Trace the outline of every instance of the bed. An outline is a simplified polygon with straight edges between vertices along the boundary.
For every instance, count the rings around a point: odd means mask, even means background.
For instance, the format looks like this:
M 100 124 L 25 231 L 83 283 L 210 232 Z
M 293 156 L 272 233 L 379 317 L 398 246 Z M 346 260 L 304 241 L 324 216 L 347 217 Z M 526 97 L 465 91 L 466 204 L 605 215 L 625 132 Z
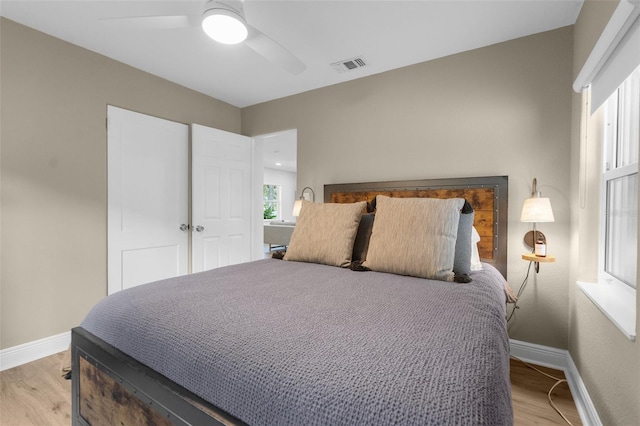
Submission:
M 266 259 L 144 285 L 117 293 L 101 301 L 72 333 L 73 424 L 308 424 L 512 424 L 506 315 L 506 219 L 508 184 L 506 176 L 325 186 L 325 204 L 304 205 L 285 260 Z M 381 249 L 383 263 L 399 251 L 383 252 L 390 245 L 382 239 L 385 217 L 393 217 L 389 206 L 406 197 L 403 207 L 423 209 L 424 198 L 442 199 L 443 214 L 473 206 L 470 218 L 480 237 L 479 254 L 483 268 L 462 275 L 449 270 L 437 279 L 380 271 L 375 254 Z M 329 211 L 356 218 L 346 221 L 356 239 L 362 236 L 363 209 L 373 210 L 377 199 L 367 256 L 355 262 L 354 241 L 345 245 L 330 237 L 331 249 L 319 255 L 328 234 L 343 235 L 342 219 L 327 220 L 334 229 L 308 236 L 303 232 L 321 224 Z M 442 244 L 456 245 L 462 220 L 456 222 L 453 240 Z M 348 249 L 349 263 L 339 252 Z M 325 256 L 329 260 L 320 263 L 314 256 Z M 414 254 L 403 253 L 402 261 Z M 457 279 L 465 275 L 471 282 Z

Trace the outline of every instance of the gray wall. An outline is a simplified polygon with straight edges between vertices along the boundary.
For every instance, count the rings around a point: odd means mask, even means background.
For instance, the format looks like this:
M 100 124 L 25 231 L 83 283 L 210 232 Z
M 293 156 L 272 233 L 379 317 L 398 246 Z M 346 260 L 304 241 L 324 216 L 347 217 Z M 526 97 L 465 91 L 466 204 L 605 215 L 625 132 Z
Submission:
M 530 281 L 510 331 L 512 338 L 559 348 L 568 348 L 568 328 L 570 181 L 571 94 L 572 74 L 572 27 L 567 27 L 301 94 L 242 109 L 242 132 L 247 135 L 257 135 L 293 128 L 298 130 L 298 187 L 311 186 L 317 194 L 323 194 L 323 184 L 336 183 L 450 177 L 500 175 L 509 175 L 509 245 L 508 256 L 509 280 L 516 289 L 525 276 L 528 263 L 520 259 L 525 250 L 521 239 L 530 226 L 519 221 L 523 200 L 530 196 L 532 179 L 537 176 L 540 190 L 552 200 L 556 222 L 538 226 L 547 234 L 550 254 L 557 256 L 557 263 L 542 265 L 540 274 Z
M 601 110 L 590 116 L 582 114 L 582 95 L 575 94 L 573 104 L 573 129 L 571 159 L 572 180 L 571 185 L 572 224 L 571 243 L 573 257 L 570 278 L 569 308 L 570 317 L 569 350 L 604 425 L 627 425 L 636 424 L 640 418 L 640 343 L 629 341 L 575 285 L 576 280 L 593 281 L 597 280 L 601 154 L 601 144 L 603 132 Z M 574 63 L 574 77 L 578 74 L 610 18 L 618 2 L 586 1 L 575 26 Z M 640 292 L 636 292 L 636 307 L 640 306 Z M 640 330 L 640 316 L 636 315 L 636 330 Z M 588 143 L 580 143 L 586 130 Z
M 64 332 L 77 325 L 96 302 L 106 295 L 107 199 L 106 173 L 107 169 L 105 120 L 108 104 L 184 123 L 196 123 L 240 133 L 240 109 L 2 18 L 0 22 L 1 146 L 1 299 L 1 349 Z

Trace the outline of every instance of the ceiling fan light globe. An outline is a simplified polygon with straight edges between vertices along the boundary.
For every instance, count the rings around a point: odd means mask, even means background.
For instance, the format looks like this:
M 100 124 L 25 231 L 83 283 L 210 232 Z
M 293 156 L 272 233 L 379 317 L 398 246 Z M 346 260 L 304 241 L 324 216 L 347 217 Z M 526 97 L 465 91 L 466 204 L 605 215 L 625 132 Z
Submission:
M 204 16 L 202 22 L 202 27 L 205 33 L 211 38 L 219 43 L 228 44 L 237 44 L 242 42 L 247 38 L 248 30 L 244 22 L 239 17 L 233 16 L 233 14 L 221 9 L 209 10 Z

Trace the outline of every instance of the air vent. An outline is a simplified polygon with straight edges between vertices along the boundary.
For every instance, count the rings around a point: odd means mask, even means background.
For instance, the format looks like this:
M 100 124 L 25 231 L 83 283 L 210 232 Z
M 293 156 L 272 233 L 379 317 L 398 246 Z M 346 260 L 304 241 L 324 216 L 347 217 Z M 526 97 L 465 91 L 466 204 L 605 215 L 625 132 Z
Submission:
M 357 57 L 333 63 L 331 65 L 338 73 L 342 73 L 360 68 L 367 66 L 367 64 L 364 58 L 360 56 L 361 57 Z

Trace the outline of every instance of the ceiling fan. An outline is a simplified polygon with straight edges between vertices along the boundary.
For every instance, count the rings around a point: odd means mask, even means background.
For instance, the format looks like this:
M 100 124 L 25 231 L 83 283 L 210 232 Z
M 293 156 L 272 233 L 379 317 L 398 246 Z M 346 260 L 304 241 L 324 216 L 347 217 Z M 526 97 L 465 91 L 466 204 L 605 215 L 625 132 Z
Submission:
M 215 41 L 225 44 L 237 44 L 242 43 L 250 48 L 268 60 L 295 75 L 302 73 L 307 67 L 302 61 L 273 39 L 247 23 L 244 14 L 242 0 L 208 0 L 204 5 L 204 12 L 199 16 L 190 15 L 154 16 L 119 18 L 132 22 L 144 21 L 148 25 L 158 28 L 170 28 L 194 26 L 201 26 L 204 32 Z

